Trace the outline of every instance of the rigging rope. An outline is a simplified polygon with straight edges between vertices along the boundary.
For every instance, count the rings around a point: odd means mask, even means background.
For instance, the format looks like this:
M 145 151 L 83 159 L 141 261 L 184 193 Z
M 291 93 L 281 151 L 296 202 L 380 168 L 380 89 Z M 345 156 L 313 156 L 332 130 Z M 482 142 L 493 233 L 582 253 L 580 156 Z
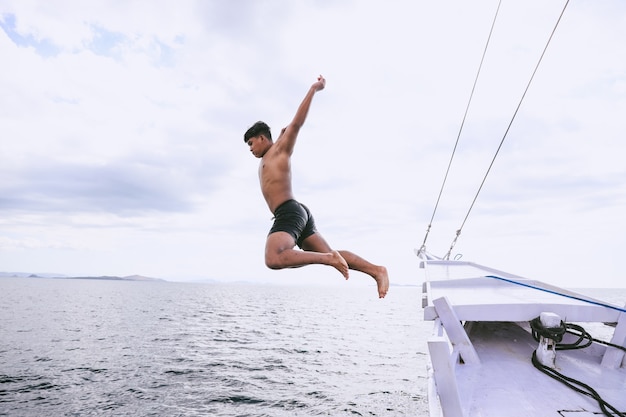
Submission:
M 517 106 L 504 134 L 481 183 L 464 219 L 459 229 L 457 230 L 456 235 L 450 247 L 448 252 L 444 257 L 444 259 L 448 260 L 459 236 L 469 216 L 490 172 L 502 146 L 512 125 L 537 71 L 539 66 L 554 35 L 564 13 L 569 2 L 569 0 L 567 0 L 561 12 L 539 59 L 530 78 Z
M 487 176 L 488 176 L 495 161 L 519 110 L 532 82 L 540 64 L 554 35 L 567 7 L 569 0 L 566 0 L 565 4 L 543 50 L 517 106 L 497 149 L 488 168 L 466 215 L 460 227 L 456 232 L 456 235 L 447 253 L 443 258 L 449 261 L 450 255 L 463 228 L 485 183 Z
M 521 106 L 544 56 L 569 3 L 569 0 L 566 1 L 560 14 L 537 63 L 516 108 L 503 136 L 476 193 L 461 225 L 458 229 L 450 247 L 443 259 L 449 260 L 453 249 L 474 206 L 497 157 Z M 499 1 L 489 34 L 472 89 L 456 140 L 441 187 L 433 212 L 424 237 L 424 241 L 417 253 L 419 255 L 426 252 L 426 242 L 441 199 L 443 193 L 458 144 L 474 93 L 493 31 L 498 15 L 502 1 Z
M 456 140 L 444 177 L 436 202 L 422 245 L 418 253 L 424 252 L 426 248 L 426 242 L 442 195 L 455 154 L 465 122 L 472 100 L 474 93 L 482 67 L 490 41 L 497 18 L 502 0 L 498 4 L 498 5 L 484 49 L 476 76 L 473 84 L 468 102 L 465 111 L 457 136 Z

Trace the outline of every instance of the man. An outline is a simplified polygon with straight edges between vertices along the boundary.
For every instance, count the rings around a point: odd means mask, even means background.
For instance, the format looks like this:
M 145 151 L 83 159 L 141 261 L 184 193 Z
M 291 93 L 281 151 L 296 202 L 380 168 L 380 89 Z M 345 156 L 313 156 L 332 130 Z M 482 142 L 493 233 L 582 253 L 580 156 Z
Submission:
M 298 133 L 304 123 L 314 95 L 325 87 L 325 79 L 320 75 L 316 82 L 311 86 L 299 107 L 291 123 L 281 131 L 279 138 L 273 143 L 269 126 L 263 122 L 257 122 L 245 132 L 244 141 L 249 147 L 254 156 L 261 159 L 259 169 L 259 176 L 262 193 L 271 211 L 275 216 L 273 225 L 267 238 L 265 250 L 265 262 L 270 269 L 279 269 L 316 264 L 322 264 L 334 267 L 348 280 L 350 268 L 367 274 L 376 280 L 379 297 L 383 298 L 387 294 L 389 283 L 387 270 L 384 266 L 374 265 L 353 253 L 343 250 L 337 251 L 332 249 L 316 229 L 312 215 L 306 207 L 295 200 L 292 192 L 290 160 Z M 297 244 L 303 251 L 294 249 Z

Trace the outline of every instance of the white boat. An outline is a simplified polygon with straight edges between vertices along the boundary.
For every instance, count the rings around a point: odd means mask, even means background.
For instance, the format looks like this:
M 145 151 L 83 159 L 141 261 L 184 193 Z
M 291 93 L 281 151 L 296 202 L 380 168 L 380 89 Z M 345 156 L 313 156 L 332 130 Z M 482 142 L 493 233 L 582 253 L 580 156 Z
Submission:
M 481 190 L 508 132 L 507 128 L 449 251 L 443 258 L 436 258 L 426 252 L 426 241 L 431 228 L 457 147 L 455 143 L 437 202 L 421 248 L 417 252 L 425 273 L 423 288 L 424 319 L 434 323 L 433 333 L 427 342 L 430 359 L 428 396 L 430 417 L 549 417 L 626 416 L 626 307 L 611 304 L 574 292 L 469 262 L 449 259 L 454 246 Z M 517 107 L 519 108 L 541 61 L 540 57 Z M 553 29 L 553 35 L 567 6 L 566 1 Z M 550 34 L 541 56 L 546 52 L 551 39 Z M 474 92 L 473 87 L 465 115 Z M 511 120 L 510 127 L 517 113 L 516 109 Z M 457 139 L 458 144 L 465 118 Z M 488 49 L 490 34 L 483 57 Z
M 427 344 L 430 356 L 429 383 L 429 409 L 431 417 L 529 417 L 578 417 L 603 415 L 626 416 L 626 308 L 614 305 L 537 281 L 527 279 L 473 263 L 437 259 L 420 252 L 420 266 L 426 271 L 423 292 L 424 319 L 434 322 L 434 331 Z M 594 335 L 595 330 L 608 335 L 610 345 L 600 343 Z M 561 349 L 579 340 L 585 348 L 567 350 Z M 588 341 L 582 329 L 586 329 L 595 338 Z

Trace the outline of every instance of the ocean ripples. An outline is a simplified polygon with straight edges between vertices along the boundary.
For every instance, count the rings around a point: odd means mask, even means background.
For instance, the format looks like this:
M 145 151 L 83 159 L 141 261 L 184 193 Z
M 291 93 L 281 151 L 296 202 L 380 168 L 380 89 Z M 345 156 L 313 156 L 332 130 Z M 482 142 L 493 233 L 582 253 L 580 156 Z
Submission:
M 373 287 L 338 291 L 334 288 L 313 288 L 167 283 L 144 283 L 66 280 L 0 280 L 4 296 L 0 307 L 13 313 L 0 318 L 0 416 L 221 416 L 397 416 L 425 414 L 425 337 L 420 335 L 424 324 L 419 318 L 419 290 L 412 288 L 398 290 L 383 301 L 376 299 Z

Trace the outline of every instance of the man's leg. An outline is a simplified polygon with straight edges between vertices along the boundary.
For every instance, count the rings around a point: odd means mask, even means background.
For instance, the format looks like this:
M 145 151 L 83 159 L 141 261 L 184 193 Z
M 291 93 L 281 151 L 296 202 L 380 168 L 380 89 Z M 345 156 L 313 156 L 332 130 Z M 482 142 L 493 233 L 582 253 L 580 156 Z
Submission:
M 388 274 L 385 267 L 373 264 L 353 253 L 345 250 L 338 251 L 347 263 L 350 269 L 365 273 L 371 276 L 376 281 L 380 298 L 384 298 L 388 291 L 389 285 Z M 318 232 L 306 238 L 302 243 L 302 248 L 305 252 L 310 251 L 310 253 L 323 252 L 328 252 L 332 250 L 323 237 Z
M 330 250 L 322 252 L 310 251 L 302 251 L 294 249 L 296 243 L 290 233 L 278 231 L 270 234 L 267 239 L 265 250 L 265 261 L 267 266 L 272 269 L 294 268 L 314 264 L 320 264 L 332 266 L 338 270 L 347 279 L 348 277 L 348 265 L 339 252 Z

